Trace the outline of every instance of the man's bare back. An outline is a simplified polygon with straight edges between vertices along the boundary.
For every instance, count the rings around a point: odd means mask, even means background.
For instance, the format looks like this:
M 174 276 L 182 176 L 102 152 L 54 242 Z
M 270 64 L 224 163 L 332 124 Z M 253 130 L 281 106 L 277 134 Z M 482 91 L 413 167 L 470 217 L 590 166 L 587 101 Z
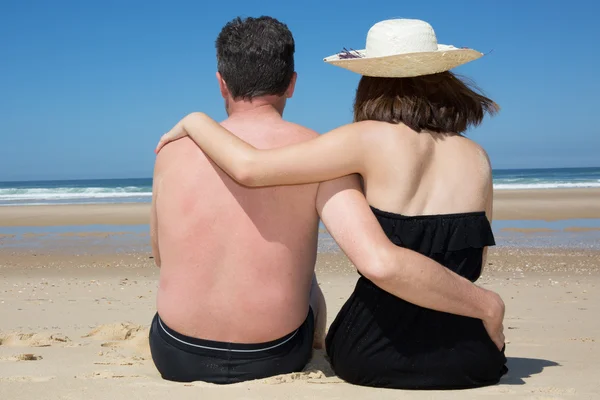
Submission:
M 318 184 L 253 189 L 240 186 L 213 164 L 192 141 L 186 138 L 168 145 L 157 156 L 155 169 L 157 233 L 161 267 L 157 306 L 160 317 L 169 327 L 184 335 L 210 340 L 238 343 L 262 343 L 279 338 L 298 328 L 306 318 L 316 255 L 318 228 L 318 215 L 314 206 Z M 244 140 L 259 148 L 274 148 L 316 137 L 315 132 L 283 120 L 272 107 L 233 114 L 223 125 Z

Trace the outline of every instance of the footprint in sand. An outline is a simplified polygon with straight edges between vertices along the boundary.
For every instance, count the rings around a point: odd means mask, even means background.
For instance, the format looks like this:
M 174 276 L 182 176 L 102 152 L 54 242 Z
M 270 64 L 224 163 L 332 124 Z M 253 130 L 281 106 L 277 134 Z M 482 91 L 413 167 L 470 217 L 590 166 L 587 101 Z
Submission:
M 144 326 L 127 323 L 114 323 L 112 324 L 107 324 L 101 325 L 95 328 L 87 334 L 82 337 L 85 338 L 92 338 L 100 340 L 104 340 L 121 341 L 130 339 L 136 336 L 141 331 L 145 330 Z
M 66 347 L 78 346 L 74 344 L 67 336 L 60 334 L 21 333 L 12 333 L 0 337 L 0 346 L 23 347 L 47 347 L 55 345 L 60 345 Z
M 530 393 L 538 393 L 556 395 L 576 395 L 577 393 L 576 389 L 574 388 L 569 388 L 547 387 L 537 387 L 539 388 L 534 388 L 529 390 Z
M 46 382 L 55 379 L 55 377 L 53 376 L 44 376 L 40 377 L 30 376 L 12 376 L 10 377 L 0 377 L 0 382 L 7 382 L 11 383 L 20 382 Z
M 123 361 L 119 362 L 94 362 L 95 365 L 101 365 L 120 366 L 132 366 L 137 364 L 132 361 Z M 136 363 L 139 364 L 141 363 Z
M 301 381 L 309 383 L 316 383 L 320 384 L 331 383 L 342 383 L 343 381 L 336 377 L 327 377 L 323 371 L 302 371 L 304 372 L 299 372 L 281 375 L 276 376 L 255 381 L 272 385 L 277 384 L 289 383 L 297 381 Z
M 43 359 L 43 357 L 42 356 L 29 353 L 25 353 L 23 354 L 19 354 L 15 356 L 4 357 L 0 357 L 0 361 L 35 361 Z
M 91 373 L 82 375 L 76 376 L 76 378 L 81 379 L 111 379 L 132 378 L 142 378 L 142 375 L 129 375 L 118 373 L 111 371 L 96 371 Z
M 148 338 L 149 328 L 144 326 L 127 323 L 114 323 L 110 324 L 100 325 L 83 337 L 103 341 L 100 346 L 104 348 L 113 350 L 126 349 L 130 350 L 142 356 L 142 359 L 150 357 L 150 352 Z

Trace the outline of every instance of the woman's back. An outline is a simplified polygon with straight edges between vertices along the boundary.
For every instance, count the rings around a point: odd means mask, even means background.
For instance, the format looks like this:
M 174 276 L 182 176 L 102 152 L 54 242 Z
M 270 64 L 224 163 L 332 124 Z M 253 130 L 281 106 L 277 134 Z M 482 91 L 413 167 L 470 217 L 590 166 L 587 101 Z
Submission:
M 375 121 L 366 121 L 361 123 L 368 132 L 368 137 L 377 143 L 378 151 L 372 153 L 366 163 L 367 167 L 363 178 L 367 200 L 373 206 L 379 209 L 403 215 L 432 215 L 479 211 L 486 211 L 491 220 L 492 183 L 491 178 L 491 169 L 486 153 L 479 145 L 461 135 L 424 132 L 417 133 L 403 124 L 392 124 Z

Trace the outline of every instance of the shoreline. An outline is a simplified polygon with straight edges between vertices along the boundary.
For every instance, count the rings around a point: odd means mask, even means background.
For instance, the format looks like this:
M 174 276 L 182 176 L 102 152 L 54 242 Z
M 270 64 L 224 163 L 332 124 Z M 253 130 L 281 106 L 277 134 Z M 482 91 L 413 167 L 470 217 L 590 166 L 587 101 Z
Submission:
M 555 221 L 573 219 L 600 219 L 600 188 L 579 188 L 578 189 L 498 190 L 494 191 L 494 204 L 493 219 L 501 221 L 522 220 Z M 105 225 L 143 225 L 149 223 L 150 203 L 112 203 L 108 204 L 87 204 L 8 206 L 0 207 L 0 227 L 11 227 Z

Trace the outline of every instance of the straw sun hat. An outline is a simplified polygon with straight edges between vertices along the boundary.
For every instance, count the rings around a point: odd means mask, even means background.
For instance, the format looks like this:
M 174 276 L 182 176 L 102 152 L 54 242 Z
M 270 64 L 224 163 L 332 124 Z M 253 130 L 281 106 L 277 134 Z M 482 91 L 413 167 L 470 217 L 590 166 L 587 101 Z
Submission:
M 438 44 L 434 30 L 427 22 L 413 19 L 392 19 L 379 22 L 372 26 L 368 32 L 365 50 L 347 50 L 323 59 L 327 63 L 344 68 L 365 76 L 378 77 L 412 77 L 443 72 L 481 57 L 483 54 L 475 50 L 467 48 L 459 48 L 449 45 Z

